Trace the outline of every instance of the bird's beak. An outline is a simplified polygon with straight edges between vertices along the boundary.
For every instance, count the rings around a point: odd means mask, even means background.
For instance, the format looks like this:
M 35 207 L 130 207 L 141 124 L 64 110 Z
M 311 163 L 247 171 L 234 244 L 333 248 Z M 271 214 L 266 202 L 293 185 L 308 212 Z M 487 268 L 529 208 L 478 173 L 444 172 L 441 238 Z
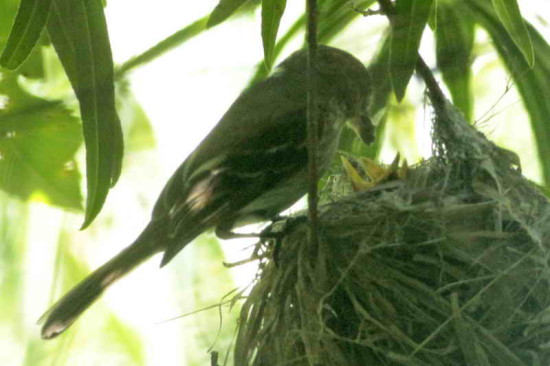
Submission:
M 351 119 L 350 123 L 358 134 L 362 141 L 366 144 L 371 144 L 375 139 L 375 127 L 367 113 L 364 113 Z

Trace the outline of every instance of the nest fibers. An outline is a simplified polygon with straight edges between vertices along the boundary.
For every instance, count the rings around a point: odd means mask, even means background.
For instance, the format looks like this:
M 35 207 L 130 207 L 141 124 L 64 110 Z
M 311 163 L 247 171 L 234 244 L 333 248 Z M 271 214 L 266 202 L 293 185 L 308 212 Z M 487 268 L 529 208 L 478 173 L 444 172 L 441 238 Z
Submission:
M 316 248 L 308 244 L 306 224 L 298 224 L 286 232 L 276 262 L 263 258 L 254 288 L 243 305 L 235 352 L 235 365 L 309 365 L 313 366 L 360 365 L 467 365 L 530 366 L 550 364 L 550 277 L 549 262 L 550 207 L 547 200 L 518 172 L 516 155 L 497 147 L 466 123 L 454 108 L 446 102 L 435 107 L 434 136 L 436 154 L 434 158 L 409 171 L 407 178 L 335 200 L 322 206 L 320 217 L 320 244 Z

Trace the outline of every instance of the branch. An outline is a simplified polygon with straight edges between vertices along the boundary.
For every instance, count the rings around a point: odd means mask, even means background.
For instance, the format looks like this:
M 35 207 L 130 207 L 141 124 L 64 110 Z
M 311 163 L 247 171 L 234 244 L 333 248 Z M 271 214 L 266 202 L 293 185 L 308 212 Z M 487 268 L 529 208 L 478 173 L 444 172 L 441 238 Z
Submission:
M 218 366 L 218 362 L 219 354 L 217 351 L 213 351 L 210 353 L 211 357 L 211 363 L 210 361 L 211 366 Z
M 318 14 L 317 4 L 316 0 L 306 0 L 307 24 L 307 28 L 306 37 L 308 48 L 307 83 L 307 125 L 308 147 L 308 208 L 310 235 L 310 242 L 314 247 L 318 247 L 318 191 L 317 187 L 318 179 L 318 124 L 317 91 L 317 84 L 314 67 L 317 51 L 317 36 Z

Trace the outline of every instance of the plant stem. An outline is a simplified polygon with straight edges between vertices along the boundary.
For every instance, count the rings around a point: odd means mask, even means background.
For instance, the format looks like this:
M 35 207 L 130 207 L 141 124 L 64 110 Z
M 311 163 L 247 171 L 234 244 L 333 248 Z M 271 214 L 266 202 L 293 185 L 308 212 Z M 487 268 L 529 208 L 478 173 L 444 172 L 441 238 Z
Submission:
M 315 75 L 315 62 L 317 50 L 317 37 L 318 17 L 317 0 L 306 0 L 307 24 L 306 39 L 308 47 L 308 56 L 307 79 L 308 83 L 307 98 L 307 125 L 308 147 L 308 210 L 310 234 L 310 244 L 317 249 L 319 243 L 318 232 L 318 191 L 317 187 L 318 181 L 318 108 L 316 100 L 317 98 L 317 81 Z

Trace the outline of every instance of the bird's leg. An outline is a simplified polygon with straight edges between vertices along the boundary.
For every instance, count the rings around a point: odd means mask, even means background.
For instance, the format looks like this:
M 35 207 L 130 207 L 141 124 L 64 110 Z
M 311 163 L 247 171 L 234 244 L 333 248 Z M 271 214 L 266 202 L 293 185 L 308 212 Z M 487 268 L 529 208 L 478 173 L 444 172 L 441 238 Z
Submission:
M 225 240 L 240 238 L 256 238 L 261 236 L 261 233 L 239 233 L 232 231 L 232 226 L 228 226 L 224 225 L 225 226 L 217 226 L 215 229 L 215 233 L 218 238 Z
M 240 261 L 232 263 L 225 263 L 224 261 L 224 266 L 229 268 L 237 266 L 259 259 L 261 257 L 258 253 L 260 247 L 260 243 L 264 243 L 267 241 L 275 240 L 275 248 L 281 247 L 277 243 L 281 242 L 282 237 L 281 233 L 274 232 L 270 231 L 270 226 L 266 229 L 259 233 L 237 233 L 232 231 L 233 227 L 233 223 L 227 224 L 226 222 L 224 225 L 220 225 L 215 228 L 215 233 L 218 238 L 223 239 L 248 238 L 254 237 L 255 238 L 259 238 L 260 242 L 256 245 L 256 249 L 250 258 Z M 275 253 L 278 250 L 274 250 Z M 275 262 L 275 256 L 273 256 Z
M 233 221 L 228 223 L 223 223 L 222 225 L 218 225 L 215 229 L 215 233 L 218 238 L 225 240 L 240 238 L 260 238 L 261 240 L 268 239 L 278 239 L 280 233 L 272 231 L 270 226 L 259 233 L 238 233 L 233 231 L 234 225 Z M 287 217 L 276 215 L 271 220 L 272 223 L 289 220 L 289 218 Z M 285 229 L 283 233 L 287 230 Z M 286 222 L 285 227 L 286 229 Z
M 276 215 L 271 219 L 272 223 L 284 221 L 283 228 L 274 230 L 272 224 L 259 233 L 237 233 L 231 230 L 234 228 L 232 223 L 229 224 L 219 225 L 215 228 L 215 233 L 218 238 L 223 239 L 248 238 L 259 238 L 261 242 L 268 241 L 273 241 L 273 248 L 272 257 L 275 265 L 277 265 L 282 244 L 282 240 L 287 233 L 299 224 L 306 222 L 308 217 L 302 215 L 298 216 L 284 216 Z
M 261 232 L 260 238 L 273 239 L 273 248 L 272 257 L 274 262 L 276 266 L 278 266 L 282 244 L 282 240 L 286 234 L 299 224 L 307 221 L 307 217 L 302 215 L 300 216 L 280 216 L 278 215 L 272 219 L 272 222 L 284 221 L 284 225 L 280 231 L 272 231 L 272 226 L 270 226 Z
M 288 219 L 289 217 L 290 216 L 286 216 L 278 214 L 271 218 L 271 222 L 273 223 L 281 221 L 284 221 Z

